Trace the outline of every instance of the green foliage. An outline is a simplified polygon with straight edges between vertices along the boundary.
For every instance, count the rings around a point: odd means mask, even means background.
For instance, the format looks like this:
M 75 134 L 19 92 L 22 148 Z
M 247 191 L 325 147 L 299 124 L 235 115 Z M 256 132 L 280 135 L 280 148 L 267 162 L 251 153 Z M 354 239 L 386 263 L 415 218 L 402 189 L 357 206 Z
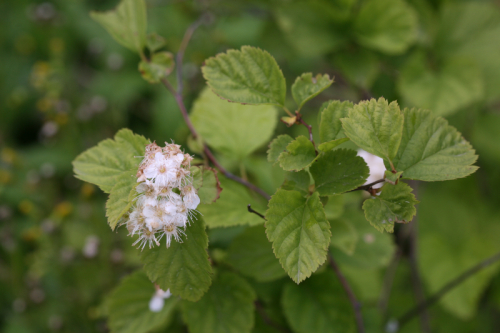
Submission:
M 294 83 L 291 88 L 292 95 L 294 99 L 298 106 L 299 111 L 305 103 L 313 98 L 329 87 L 333 82 L 330 78 L 328 74 L 323 75 L 318 73 L 314 78 L 311 73 L 304 73 L 296 79 Z
M 294 331 L 300 333 L 316 332 L 321 333 L 355 333 L 356 329 L 352 307 L 337 277 L 331 270 L 320 274 L 316 274 L 299 286 L 289 283 L 285 287 L 283 292 L 282 301 L 284 312 L 287 319 Z
M 381 232 L 385 231 L 392 232 L 394 231 L 394 223 L 407 223 L 411 221 L 416 212 L 415 206 L 418 202 L 412 193 L 412 188 L 403 182 L 398 182 L 398 184 L 394 185 L 387 183 L 382 187 L 379 195 L 371 197 L 364 202 L 363 207 L 364 212 L 367 219 L 375 228 Z
M 330 221 L 332 235 L 331 240 L 330 246 L 337 248 L 349 255 L 353 255 L 354 252 L 359 239 L 358 233 L 355 227 L 350 223 L 345 220 L 341 219 L 335 219 Z
M 318 150 L 323 151 L 321 152 L 326 152 L 335 148 L 343 143 L 344 143 L 350 140 L 349 138 L 343 138 L 335 140 L 334 140 L 322 143 L 319 145 L 318 146 Z
M 144 264 L 144 269 L 150 279 L 164 290 L 170 289 L 171 293 L 174 295 L 190 301 L 198 301 L 208 289 L 212 281 L 212 269 L 206 252 L 208 245 L 208 238 L 205 232 L 205 223 L 199 214 L 196 218 L 186 229 L 183 238 L 183 242 L 172 242 L 169 248 L 165 246 L 159 246 L 144 250 L 141 256 L 141 260 Z
M 384 175 L 384 180 L 394 185 L 396 184 L 401 177 L 403 173 L 403 171 L 398 172 L 394 173 L 393 172 L 389 170 L 385 170 Z
M 268 161 L 274 163 L 272 164 L 276 164 L 280 155 L 280 154 L 284 152 L 289 144 L 294 140 L 290 135 L 284 134 L 285 135 L 280 135 L 273 140 L 270 144 L 267 153 L 268 154 L 267 159 Z
M 256 297 L 255 293 L 249 284 L 244 279 L 233 273 L 227 272 L 220 272 L 209 290 L 199 301 L 195 303 L 183 300 L 182 305 L 182 309 L 183 317 L 188 326 L 190 332 L 195 333 L 249 333 L 253 327 L 254 317 L 254 307 L 253 302 Z
M 192 116 L 192 121 L 198 132 L 207 143 L 216 150 L 231 156 L 238 158 L 242 158 L 252 153 L 258 148 L 269 141 L 272 135 L 277 122 L 277 112 L 274 107 L 265 105 L 252 106 L 230 103 L 220 98 L 209 89 L 205 89 L 200 95 L 193 105 Z
M 163 308 L 158 312 L 154 312 L 149 309 L 149 303 L 156 291 L 154 286 L 149 280 L 143 271 L 137 271 L 123 279 L 118 287 L 112 292 L 107 301 L 109 309 L 109 326 L 112 332 L 119 333 L 146 333 L 167 326 L 172 317 L 175 308 L 178 302 L 178 298 L 172 297 L 166 299 Z
M 219 180 L 217 176 L 217 171 L 209 167 L 202 166 L 202 167 L 193 166 L 190 170 L 191 175 L 193 178 L 193 185 L 197 191 L 201 204 L 210 204 L 217 201 L 219 199 L 222 189 Z
M 158 34 L 154 32 L 149 34 L 146 37 L 146 45 L 150 52 L 154 53 L 162 48 L 166 45 L 166 39 Z
M 108 223 L 113 231 L 115 229 L 119 221 L 129 210 L 133 204 L 136 192 L 135 188 L 137 184 L 135 176 L 135 172 L 127 172 L 119 176 L 115 185 L 112 189 L 107 202 L 106 203 L 106 215 L 108 219 Z
M 312 142 L 304 136 L 300 136 L 286 146 L 286 150 L 279 155 L 279 159 L 280 165 L 284 170 L 289 171 L 299 171 L 305 168 L 311 164 L 316 158 L 316 154 L 314 146 Z
M 303 170 L 296 172 L 287 172 L 285 176 L 285 180 L 282 185 L 281 188 L 285 190 L 298 191 L 305 195 L 309 194 L 310 178 L 311 178 L 309 172 Z
M 342 118 L 343 127 L 346 135 L 360 147 L 368 152 L 380 157 L 390 163 L 395 157 L 399 147 L 402 135 L 404 119 L 397 102 L 388 103 L 385 99 L 381 98 L 378 101 L 374 99 L 362 102 L 350 109 L 348 118 Z
M 310 166 L 310 171 L 315 183 L 316 190 L 320 195 L 324 196 L 340 194 L 354 189 L 364 184 L 369 174 L 369 169 L 365 161 L 361 157 L 357 156 L 355 151 L 346 149 L 336 149 L 338 150 L 329 151 L 320 155 L 314 163 Z
M 202 69 L 203 75 L 211 89 L 220 97 L 230 101 L 245 104 L 268 104 L 280 106 L 284 106 L 286 93 L 286 82 L 281 70 L 275 60 L 269 53 L 258 48 L 247 46 L 242 46 L 241 51 L 235 50 L 230 50 L 223 54 L 207 59 Z
M 319 127 L 320 133 L 320 141 L 323 143 L 338 139 L 346 137 L 345 136 L 342 128 L 342 124 L 340 119 L 348 116 L 349 109 L 353 108 L 353 103 L 348 101 L 341 102 L 339 101 L 331 101 L 323 104 L 320 110 L 320 123 Z
M 247 229 L 233 240 L 228 250 L 227 262 L 229 263 L 243 274 L 253 278 L 257 281 L 262 282 L 272 281 L 283 277 L 287 274 L 283 269 L 274 255 L 272 247 L 265 234 L 265 230 L 263 226 L 255 226 Z
M 172 53 L 168 52 L 157 52 L 159 53 L 154 53 L 149 61 L 144 61 L 144 60 L 139 63 L 139 71 L 145 80 L 151 83 L 159 83 L 169 75 L 173 71 L 174 67 L 174 57 Z
M 464 177 L 476 171 L 478 167 L 471 165 L 476 161 L 477 156 L 471 146 L 456 129 L 449 125 L 445 119 L 433 115 L 430 111 L 410 109 L 405 109 L 403 112 L 405 120 L 403 135 L 397 154 L 394 158 L 394 165 L 397 171 L 404 171 L 403 178 L 427 181 L 447 180 Z
M 374 49 L 390 54 L 401 54 L 414 42 L 416 38 L 418 18 L 413 9 L 404 0 L 370 0 L 363 5 L 354 22 L 354 28 L 357 41 L 361 44 Z
M 102 13 L 98 12 L 91 12 L 90 14 L 93 19 L 104 27 L 118 43 L 136 52 L 141 52 L 146 44 L 146 30 L 147 26 L 146 7 L 144 0 L 122 0 L 114 10 Z
M 329 230 L 330 226 L 327 220 L 317 192 L 308 198 L 304 198 L 300 192 L 294 191 L 278 190 L 269 201 L 269 208 L 266 212 L 266 230 L 268 238 L 273 244 L 274 253 L 287 273 L 298 284 L 312 274 L 326 259 L 327 250 L 331 235 Z

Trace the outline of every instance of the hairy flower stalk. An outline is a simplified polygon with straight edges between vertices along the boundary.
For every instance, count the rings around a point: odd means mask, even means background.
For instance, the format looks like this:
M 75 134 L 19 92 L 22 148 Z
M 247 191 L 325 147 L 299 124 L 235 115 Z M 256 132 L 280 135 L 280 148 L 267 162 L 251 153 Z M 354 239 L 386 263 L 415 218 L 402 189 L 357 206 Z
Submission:
M 136 188 L 137 198 L 129 217 L 125 224 L 131 236 L 138 235 L 139 237 L 133 245 L 138 244 L 142 250 L 147 244 L 150 248 L 160 244 L 160 240 L 164 237 L 166 238 L 166 246 L 169 247 L 173 239 L 178 242 L 182 242 L 181 236 L 185 236 L 185 229 L 195 217 L 194 212 L 199 204 L 200 200 L 192 183 L 189 169 L 192 158 L 189 154 L 184 154 L 180 149 L 179 145 L 166 143 L 166 147 L 160 147 L 154 142 L 145 146 L 145 156 L 139 167 L 136 177 L 139 183 Z

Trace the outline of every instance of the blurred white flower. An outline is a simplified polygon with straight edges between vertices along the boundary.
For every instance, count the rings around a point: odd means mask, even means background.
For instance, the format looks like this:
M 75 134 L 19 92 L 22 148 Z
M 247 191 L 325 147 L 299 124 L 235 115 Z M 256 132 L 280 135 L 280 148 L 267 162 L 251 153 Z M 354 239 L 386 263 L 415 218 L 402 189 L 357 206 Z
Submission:
M 359 148 L 357 155 L 363 158 L 367 164 L 370 170 L 370 174 L 365 183 L 368 184 L 378 180 L 384 178 L 384 173 L 386 169 L 382 158 L 378 157 Z M 373 188 L 380 188 L 384 183 L 380 183 L 373 186 Z
M 149 303 L 149 307 L 150 311 L 155 312 L 160 312 L 162 309 L 164 305 L 164 299 L 168 299 L 171 295 L 170 290 L 164 291 L 161 289 L 157 289 L 155 293 L 152 297 Z

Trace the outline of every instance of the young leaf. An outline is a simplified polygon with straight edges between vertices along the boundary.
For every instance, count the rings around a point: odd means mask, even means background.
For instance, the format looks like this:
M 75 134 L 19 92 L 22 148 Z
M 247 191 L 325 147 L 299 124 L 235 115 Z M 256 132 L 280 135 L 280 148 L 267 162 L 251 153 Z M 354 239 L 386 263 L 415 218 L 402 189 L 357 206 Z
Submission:
M 465 177 L 475 172 L 479 168 L 472 165 L 478 158 L 471 146 L 454 127 L 450 126 L 446 120 L 433 114 L 428 110 L 403 109 L 405 120 L 404 129 L 400 147 L 394 160 L 394 165 L 398 171 L 404 171 L 403 178 L 427 181 L 437 181 L 448 180 Z
M 145 80 L 151 83 L 158 83 L 165 78 L 171 73 L 174 68 L 174 56 L 169 52 L 161 52 L 153 54 L 153 55 L 149 62 L 145 61 L 141 61 L 139 64 L 139 71 Z
M 291 88 L 292 95 L 300 110 L 305 103 L 319 94 L 324 90 L 328 88 L 333 82 L 330 78 L 328 74 L 323 75 L 319 74 L 314 77 L 313 78 L 312 73 L 304 73 L 296 79 L 294 83 Z
M 274 106 L 263 105 L 253 106 L 230 103 L 218 97 L 209 89 L 205 89 L 200 95 L 194 103 L 192 110 L 191 118 L 194 125 L 199 133 L 206 141 L 215 150 L 240 159 L 250 154 L 258 148 L 269 141 L 273 133 L 277 123 L 277 111 Z
M 417 38 L 418 16 L 412 7 L 402 0 L 371 0 L 363 3 L 354 23 L 354 29 L 356 37 L 359 43 L 363 45 L 388 54 L 402 54 Z
M 208 238 L 205 232 L 205 224 L 199 213 L 196 218 L 185 230 L 186 235 L 182 237 L 183 242 L 172 242 L 169 248 L 163 245 L 144 250 L 141 256 L 141 260 L 144 264 L 144 269 L 150 279 L 164 290 L 170 289 L 171 293 L 184 299 L 192 301 L 198 301 L 208 289 L 211 283 L 212 268 L 208 260 L 207 250 L 208 244 Z
M 342 102 L 338 101 L 331 101 L 323 104 L 320 110 L 320 116 L 321 114 L 319 129 L 320 127 L 320 142 L 324 143 L 327 142 L 345 137 L 344 132 L 342 128 L 342 124 L 340 119 L 348 116 L 349 109 L 353 108 L 353 103 L 346 101 Z
M 108 219 L 108 223 L 113 231 L 115 229 L 118 222 L 121 218 L 131 207 L 133 203 L 133 199 L 137 182 L 134 171 L 129 172 L 125 172 L 117 178 L 116 185 L 112 189 L 106 204 L 106 215 Z
M 403 182 L 398 182 L 398 184 L 394 185 L 387 183 L 382 187 L 379 195 L 371 197 L 371 198 L 364 201 L 363 208 L 366 218 L 375 228 L 381 232 L 385 230 L 392 233 L 394 230 L 394 223 L 409 223 L 416 213 L 415 206 L 418 202 L 412 193 L 412 188 Z
M 290 136 L 286 134 L 284 134 L 277 137 L 270 143 L 268 151 L 267 150 L 268 158 L 267 156 L 268 161 L 274 164 L 277 162 L 280 154 L 285 151 L 288 144 L 295 140 Z
M 294 191 L 278 190 L 269 201 L 269 208 L 266 212 L 266 230 L 268 238 L 273 244 L 274 253 L 287 273 L 297 284 L 308 277 L 326 260 L 327 250 L 331 236 L 329 223 L 326 219 L 324 211 L 317 192 L 308 198 L 304 198 L 300 192 Z
M 103 26 L 117 42 L 133 51 L 141 52 L 146 44 L 146 30 L 147 26 L 146 7 L 144 0 L 121 0 L 118 6 L 113 10 L 106 12 L 96 12 L 94 11 L 90 13 L 91 18 Z
M 381 98 L 378 100 L 372 99 L 369 101 L 363 101 L 353 107 L 349 112 L 349 117 L 341 119 L 346 136 L 348 137 L 361 148 L 368 152 L 380 157 L 389 162 L 393 160 L 398 150 L 402 135 L 404 118 L 396 101 L 389 104 L 385 99 Z
M 156 291 L 154 286 L 143 271 L 139 270 L 124 278 L 116 289 L 111 294 L 108 299 L 109 309 L 109 319 L 108 324 L 112 332 L 121 333 L 145 333 L 166 327 L 171 319 L 178 301 L 177 297 L 171 297 L 164 300 L 163 308 L 158 312 L 154 312 L 149 309 L 149 303 Z
M 394 185 L 399 179 L 403 173 L 403 171 L 398 172 L 394 173 L 393 172 L 389 170 L 385 170 L 384 175 L 384 179 L 388 182 Z
M 281 188 L 285 190 L 298 191 L 305 195 L 309 194 L 310 178 L 309 172 L 305 171 L 306 170 L 302 170 L 297 172 L 287 172 L 285 176 L 285 180 L 282 185 Z
M 331 270 L 327 270 L 323 273 L 314 275 L 300 287 L 288 282 L 283 291 L 282 300 L 284 313 L 294 332 L 301 333 L 356 333 L 355 319 L 353 311 L 346 294 L 342 287 L 339 280 Z
M 212 228 L 221 227 L 226 227 L 238 225 L 252 225 L 261 224 L 264 222 L 262 218 L 254 214 L 250 214 L 247 209 L 247 205 L 251 204 L 255 211 L 264 212 L 266 208 L 264 204 L 249 193 L 249 190 L 244 186 L 226 178 L 220 174 L 219 179 L 223 190 L 220 194 L 220 198 L 214 203 L 210 205 L 201 205 L 196 209 L 203 215 L 208 227 Z
M 264 226 L 255 226 L 247 229 L 233 240 L 228 250 L 227 261 L 244 275 L 251 277 L 260 282 L 266 282 L 278 279 L 286 275 L 286 273 L 283 269 L 273 253 L 272 246 L 266 237 Z
M 316 191 L 322 196 L 334 195 L 343 193 L 354 189 L 364 184 L 369 174 L 369 169 L 365 161 L 360 157 L 356 155 L 356 151 L 347 149 L 336 149 L 338 150 L 329 151 L 320 155 L 310 168 L 310 172 L 315 182 Z
M 248 46 L 244 46 L 239 50 L 230 50 L 226 53 L 217 55 L 206 60 L 205 64 L 202 68 L 203 75 L 211 89 L 219 96 L 232 102 L 247 104 L 268 104 L 280 106 L 284 106 L 286 94 L 286 82 L 281 70 L 275 60 L 269 53 L 258 48 Z
M 190 170 L 191 175 L 193 178 L 193 185 L 197 191 L 197 193 L 200 198 L 201 204 L 210 204 L 217 201 L 219 198 L 222 190 L 217 174 L 217 170 L 213 169 L 209 167 L 201 166 L 203 167 L 193 166 Z
M 350 140 L 349 138 L 340 138 L 342 139 L 338 139 L 322 143 L 318 146 L 318 150 L 325 152 L 329 151 L 346 142 Z
M 279 159 L 280 165 L 284 170 L 289 171 L 298 171 L 304 169 L 312 163 L 316 157 L 314 146 L 311 141 L 304 136 L 300 136 L 286 146 L 286 151 L 280 154 Z
M 227 272 L 221 272 L 216 278 L 211 288 L 199 301 L 195 303 L 183 300 L 182 305 L 182 311 L 183 317 L 191 333 L 250 333 L 254 322 L 254 301 L 256 297 L 255 293 L 249 284 L 244 279 L 233 273 Z
M 341 219 L 336 219 L 330 221 L 332 235 L 331 240 L 330 246 L 335 247 L 339 249 L 348 255 L 352 255 L 354 253 L 359 236 L 357 231 L 352 224 L 345 220 Z
M 101 142 L 96 146 L 87 150 L 78 156 L 73 162 L 75 177 L 84 181 L 97 185 L 106 193 L 110 193 L 120 176 L 132 170 L 137 170 L 140 160 L 138 157 L 144 156 L 145 146 L 150 142 L 142 136 L 138 135 L 127 129 L 121 129 L 115 136 L 115 140 L 107 139 Z
M 146 45 L 152 54 L 153 53 L 164 47 L 166 44 L 166 39 L 155 32 L 151 33 L 146 36 Z

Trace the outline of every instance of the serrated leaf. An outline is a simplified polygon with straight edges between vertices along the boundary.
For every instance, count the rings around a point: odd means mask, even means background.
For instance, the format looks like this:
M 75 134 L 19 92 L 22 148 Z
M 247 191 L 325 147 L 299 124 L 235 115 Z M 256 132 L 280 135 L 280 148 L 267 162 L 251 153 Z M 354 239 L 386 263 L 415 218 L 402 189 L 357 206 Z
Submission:
M 150 142 L 142 136 L 138 135 L 127 129 L 121 129 L 115 136 L 114 140 L 108 139 L 102 141 L 96 146 L 87 150 L 78 156 L 73 162 L 73 166 L 75 177 L 84 181 L 97 185 L 106 193 L 110 193 L 116 183 L 118 178 L 131 170 L 136 170 L 140 162 L 140 157 L 145 155 L 145 146 Z
M 334 140 L 322 143 L 318 146 L 318 150 L 323 151 L 321 152 L 326 152 L 335 148 L 343 143 L 344 143 L 350 140 L 349 138 L 342 138 L 340 139 Z
M 182 311 L 183 317 L 191 333 L 249 333 L 253 327 L 254 317 L 254 306 L 253 302 L 256 297 L 255 293 L 252 288 L 244 279 L 233 273 L 227 272 L 221 272 L 216 278 L 212 286 L 205 296 L 195 303 L 186 301 L 182 301 Z
M 284 106 L 286 93 L 286 84 L 285 79 L 276 61 L 269 53 L 258 48 L 248 46 L 244 46 L 239 50 L 229 50 L 214 57 L 207 59 L 202 69 L 203 75 L 211 89 L 219 96 L 232 102 L 248 104 L 268 104 L 280 106 Z
M 277 123 L 277 110 L 272 106 L 260 105 L 256 106 L 242 105 L 234 103 L 230 103 L 218 97 L 209 89 L 205 89 L 200 95 L 194 103 L 191 116 L 192 121 L 198 132 L 203 138 L 213 149 L 231 156 L 232 157 L 242 158 L 250 154 L 258 148 L 269 141 L 273 133 Z
M 482 99 L 484 94 L 482 74 L 479 68 L 474 62 L 467 59 L 454 58 L 450 58 L 440 66 L 439 71 L 431 70 L 426 63 L 425 54 L 421 53 L 416 53 L 408 62 L 402 70 L 398 82 L 398 89 L 407 105 L 432 110 L 435 114 L 443 116 L 449 115 Z
M 327 250 L 330 239 L 330 226 L 327 220 L 317 192 L 308 198 L 304 198 L 300 192 L 294 191 L 278 190 L 272 197 L 268 204 L 269 208 L 266 212 L 265 216 L 267 220 L 265 224 L 268 239 L 273 243 L 274 252 L 284 269 L 295 282 L 299 283 L 308 277 L 326 260 Z
M 389 54 L 400 54 L 406 51 L 411 44 L 416 40 L 418 23 L 418 17 L 415 11 L 405 2 L 401 0 L 371 0 L 363 3 L 359 12 L 354 22 L 354 31 L 357 41 L 364 46 Z
M 260 282 L 266 282 L 278 279 L 287 275 L 273 253 L 272 245 L 268 240 L 265 233 L 265 228 L 262 226 L 255 226 L 247 229 L 233 240 L 228 250 L 227 258 L 227 262 L 245 275 L 251 277 Z
M 282 297 L 283 311 L 294 332 L 301 333 L 352 333 L 356 332 L 356 325 L 353 311 L 346 294 L 342 287 L 338 278 L 330 269 L 323 273 L 313 275 L 310 279 L 299 286 L 289 283 L 284 288 Z
M 92 11 L 90 14 L 91 18 L 93 19 L 104 27 L 118 43 L 134 51 L 141 52 L 146 43 L 146 30 L 147 26 L 146 7 L 144 0 L 122 0 L 115 9 L 107 12 L 98 12 Z
M 340 119 L 348 116 L 349 109 L 353 108 L 353 103 L 346 101 L 342 102 L 334 100 L 334 101 L 325 102 L 322 106 L 320 110 L 320 123 L 319 127 L 320 131 L 320 140 L 322 143 L 346 137 L 342 128 L 342 124 Z
M 211 283 L 212 268 L 208 259 L 207 249 L 208 245 L 208 238 L 205 232 L 205 224 L 201 216 L 198 214 L 191 224 L 186 227 L 185 232 L 186 236 L 182 236 L 183 243 L 173 241 L 168 249 L 164 244 L 162 244 L 151 249 L 144 249 L 141 258 L 147 276 L 163 290 L 170 289 L 171 293 L 184 299 L 192 301 L 198 301 L 208 289 Z
M 294 83 L 291 88 L 292 95 L 294 99 L 298 106 L 299 111 L 305 103 L 319 94 L 324 90 L 328 88 L 333 82 L 330 78 L 328 74 L 323 75 L 318 73 L 314 78 L 311 73 L 304 73 L 296 79 Z
M 210 204 L 217 201 L 220 196 L 222 190 L 217 174 L 217 170 L 212 168 L 203 166 L 202 167 L 194 166 L 190 168 L 190 173 L 193 178 L 193 185 L 197 191 L 201 204 Z
M 369 101 L 363 101 L 353 107 L 349 112 L 349 117 L 341 119 L 346 137 L 348 137 L 361 148 L 368 152 L 380 157 L 389 162 L 393 160 L 398 150 L 402 135 L 404 118 L 396 101 L 389 104 L 383 97 L 378 100 L 372 99 Z
M 322 196 L 334 195 L 343 193 L 354 189 L 364 184 L 369 174 L 369 169 L 365 161 L 357 155 L 356 151 L 347 149 L 336 149 L 338 150 L 329 151 L 320 155 L 317 159 L 311 166 L 309 170 L 315 182 L 316 191 Z
M 392 171 L 386 170 L 385 169 L 384 175 L 384 179 L 388 182 L 394 185 L 399 179 L 403 173 L 403 171 L 398 172 L 394 173 Z
M 220 184 L 223 190 L 220 194 L 220 198 L 214 203 L 210 205 L 201 205 L 196 209 L 203 215 L 208 227 L 212 228 L 221 227 L 226 227 L 238 225 L 252 225 L 261 224 L 265 221 L 260 217 L 254 214 L 249 213 L 247 209 L 248 204 L 251 204 L 252 208 L 259 212 L 264 212 L 266 208 L 262 202 L 249 192 L 246 187 L 234 181 L 228 179 L 222 175 L 219 175 Z
M 149 303 L 156 291 L 153 283 L 149 280 L 144 272 L 141 270 L 133 273 L 122 280 L 118 286 L 113 291 L 107 300 L 109 308 L 109 319 L 108 324 L 112 332 L 119 333 L 146 333 L 167 326 L 173 315 L 173 311 L 178 303 L 178 299 L 174 297 L 164 300 L 164 307 L 158 312 L 152 312 L 149 308 Z
M 433 114 L 428 110 L 403 109 L 405 120 L 404 129 L 400 147 L 394 160 L 395 170 L 404 171 L 402 178 L 429 181 L 439 181 L 465 177 L 475 172 L 479 168 L 472 165 L 478 158 L 471 146 L 454 127 L 450 126 L 446 120 Z
M 280 154 L 285 151 L 288 144 L 292 142 L 294 139 L 290 136 L 286 134 L 284 134 L 277 137 L 270 143 L 268 151 L 267 150 L 268 158 L 267 156 L 268 161 L 274 164 L 277 162 Z
M 112 189 L 106 204 L 106 216 L 108 219 L 108 223 L 113 231 L 122 217 L 131 207 L 134 201 L 129 199 L 134 198 L 133 197 L 137 183 L 137 178 L 135 177 L 135 173 L 133 170 L 130 172 L 125 172 L 117 178 L 116 184 Z
M 316 154 L 314 146 L 312 142 L 304 136 L 298 136 L 297 138 L 286 146 L 285 152 L 281 153 L 278 159 L 282 168 L 286 171 L 299 171 L 305 168 L 311 164 L 314 160 L 316 158 Z
M 412 193 L 412 188 L 403 182 L 398 182 L 398 184 L 394 185 L 387 183 L 382 187 L 379 195 L 374 196 L 364 201 L 363 208 L 366 218 L 378 231 L 383 232 L 384 230 L 392 233 L 394 230 L 394 223 L 407 223 L 411 221 L 416 212 L 415 206 L 418 202 Z
M 287 172 L 285 175 L 285 180 L 282 185 L 281 188 L 285 190 L 294 191 L 298 191 L 305 195 L 309 194 L 310 178 L 309 172 L 305 171 L 306 170 L 302 170 L 297 172 Z
M 341 219 L 335 219 L 330 221 L 332 235 L 331 240 L 330 246 L 336 247 L 345 253 L 351 255 L 354 253 L 359 237 L 358 233 L 352 224 L 345 220 Z
M 142 77 L 147 81 L 151 83 L 159 83 L 169 75 L 173 71 L 174 67 L 174 57 L 172 53 L 168 52 L 159 52 L 153 54 L 150 61 L 141 61 L 139 64 L 139 71 Z

